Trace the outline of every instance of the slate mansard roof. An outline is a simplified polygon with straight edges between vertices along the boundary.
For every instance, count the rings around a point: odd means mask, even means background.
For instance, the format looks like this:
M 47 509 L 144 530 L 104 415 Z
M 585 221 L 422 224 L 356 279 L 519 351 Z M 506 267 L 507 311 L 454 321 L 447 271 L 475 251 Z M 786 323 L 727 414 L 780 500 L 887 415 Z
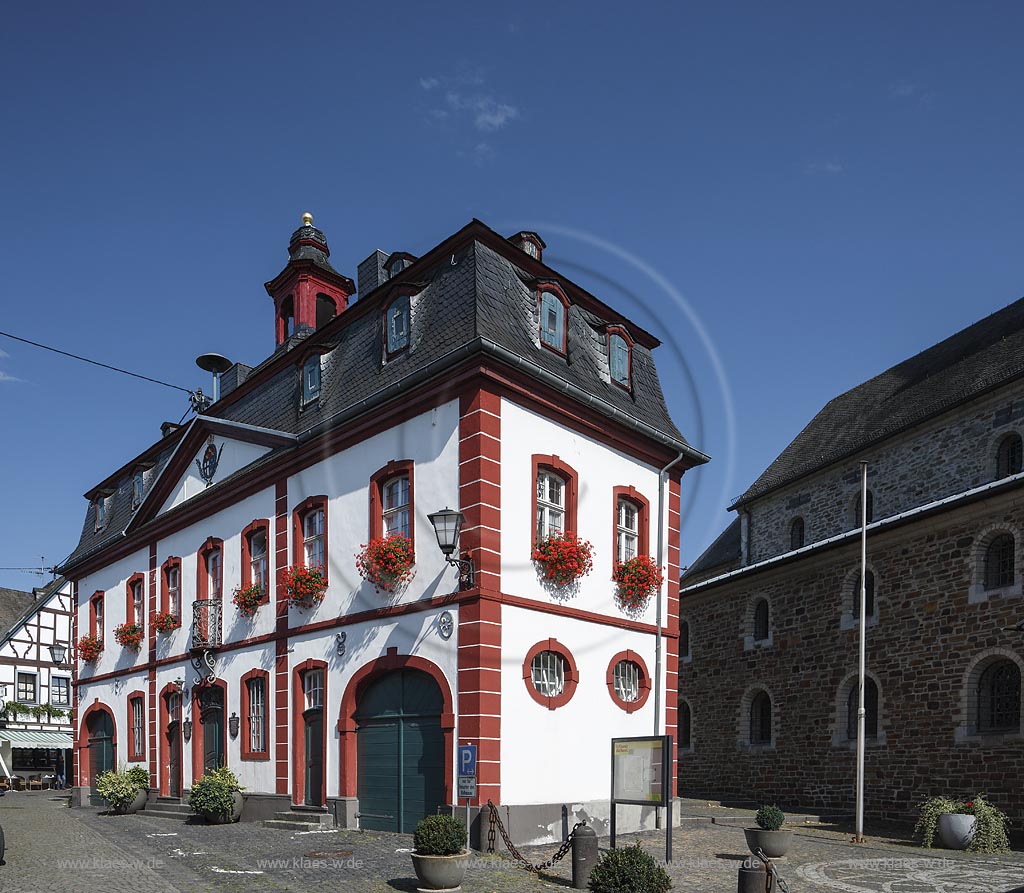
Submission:
M 969 400 L 1024 374 L 1024 297 L 830 401 L 749 488 L 732 507 L 736 507 Z
M 276 459 L 325 427 L 341 426 L 477 354 L 515 368 L 561 391 L 567 400 L 577 402 L 644 437 L 685 454 L 689 465 L 704 463 L 708 457 L 689 446 L 669 415 L 651 351 L 659 341 L 560 275 L 524 253 L 478 221 L 474 221 L 394 277 L 368 293 L 316 332 L 293 338 L 257 367 L 244 371 L 242 383 L 188 425 L 173 432 L 86 494 L 109 493 L 106 525 L 96 532 L 90 504 L 78 546 L 64 564 L 63 572 L 122 538 L 138 510 L 131 506 L 131 473 L 141 465 L 148 467 L 146 494 L 195 425 L 215 423 L 279 436 L 269 454 L 231 477 L 213 484 L 207 492 L 230 485 L 232 479 Z M 572 299 L 566 320 L 567 357 L 539 346 L 536 291 L 547 281 L 561 286 Z M 411 340 L 408 350 L 385 362 L 383 311 L 398 294 L 411 297 Z M 622 325 L 633 339 L 631 390 L 611 382 L 607 353 L 607 326 Z M 313 351 L 323 353 L 322 391 L 316 405 L 301 407 L 296 362 Z

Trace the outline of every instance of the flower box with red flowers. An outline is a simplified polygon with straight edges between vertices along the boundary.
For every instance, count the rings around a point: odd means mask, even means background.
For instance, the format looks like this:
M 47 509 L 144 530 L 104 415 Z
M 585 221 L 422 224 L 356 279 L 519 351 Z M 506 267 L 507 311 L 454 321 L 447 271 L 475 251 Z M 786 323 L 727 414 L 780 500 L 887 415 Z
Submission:
M 362 545 L 361 550 L 356 556 L 356 567 L 361 576 L 373 585 L 377 591 L 394 592 L 412 576 L 415 559 L 413 543 L 409 538 L 399 534 L 394 534 L 382 538 L 372 539 L 369 543 Z
M 561 586 L 572 584 L 590 572 L 592 568 L 593 547 L 590 542 L 582 539 L 572 533 L 551 534 L 538 542 L 531 553 L 532 560 L 540 565 L 544 579 L 556 585 Z
M 100 641 L 96 636 L 90 635 L 85 635 L 80 638 L 77 647 L 79 658 L 85 663 L 92 663 L 97 660 L 102 650 L 102 645 Z
M 323 600 L 327 586 L 327 579 L 323 567 L 319 566 L 292 565 L 283 572 L 281 580 L 288 600 L 298 607 L 309 609 L 315 608 Z
M 177 616 L 171 611 L 163 611 L 156 614 L 153 621 L 154 629 L 159 633 L 167 634 L 180 626 L 180 622 Z
M 117 642 L 125 648 L 137 651 L 140 649 L 143 638 L 143 630 L 140 624 L 134 623 L 124 623 L 114 628 L 114 637 Z
M 263 587 L 258 584 L 253 584 L 247 587 L 235 589 L 232 601 L 240 613 L 246 617 L 254 617 L 264 600 L 265 593 Z
M 618 584 L 618 595 L 621 602 L 631 607 L 642 608 L 650 597 L 659 590 L 664 580 L 663 574 L 657 564 L 649 556 L 639 555 L 615 567 L 614 578 Z

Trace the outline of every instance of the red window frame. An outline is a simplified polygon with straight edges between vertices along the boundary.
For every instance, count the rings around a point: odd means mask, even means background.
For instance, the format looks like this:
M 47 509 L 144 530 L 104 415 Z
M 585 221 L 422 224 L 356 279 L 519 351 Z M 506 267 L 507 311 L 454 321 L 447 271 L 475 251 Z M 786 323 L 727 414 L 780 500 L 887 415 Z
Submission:
M 269 700 L 271 693 L 269 671 L 254 669 L 241 676 L 240 680 L 241 744 L 241 759 L 251 761 L 269 761 L 271 748 L 270 739 L 270 707 Z M 249 725 L 250 707 L 250 699 L 248 682 L 256 678 L 264 680 L 264 729 L 265 749 L 261 751 L 252 751 L 250 746 L 251 738 Z
M 651 679 L 646 663 L 640 655 L 630 650 L 625 650 L 618 653 L 611 658 L 606 673 L 606 684 L 612 701 L 621 709 L 628 713 L 636 712 L 644 706 L 651 692 Z M 637 665 L 639 672 L 638 696 L 636 701 L 625 701 L 616 693 L 614 685 L 614 670 L 619 661 L 629 661 Z
M 570 650 L 564 645 L 552 637 L 536 643 L 527 653 L 523 663 L 523 679 L 528 693 L 534 701 L 550 710 L 554 710 L 567 704 L 575 693 L 579 680 L 578 668 Z M 537 691 L 533 683 L 532 674 L 532 661 L 542 651 L 551 651 L 562 657 L 566 665 L 563 692 L 555 696 L 546 696 Z
M 617 535 L 618 531 L 617 515 L 619 499 L 625 499 L 634 504 L 638 511 L 637 526 L 638 540 L 637 555 L 649 555 L 650 545 L 649 537 L 650 519 L 650 502 L 633 486 L 613 486 L 612 525 L 611 554 L 613 558 L 613 572 L 618 563 Z
M 606 328 L 607 355 L 609 366 L 609 376 L 612 383 L 627 391 L 631 391 L 632 381 L 632 351 L 635 344 L 623 326 L 614 325 Z M 619 382 L 612 373 L 611 350 L 611 340 L 613 335 L 618 335 L 625 341 L 627 348 L 627 374 L 625 383 Z
M 177 569 L 178 575 L 178 611 L 175 616 L 177 621 L 176 625 L 180 627 L 183 595 L 182 590 L 182 581 L 181 558 L 171 556 L 161 565 L 161 581 L 160 608 L 161 612 L 170 612 L 170 593 L 168 581 L 168 570 Z
M 197 555 L 197 575 L 196 596 L 197 600 L 208 600 L 210 597 L 209 593 L 207 567 L 207 558 L 214 549 L 218 549 L 221 555 L 220 568 L 220 593 L 222 600 L 224 596 L 224 549 L 222 540 L 210 536 L 199 549 Z
M 310 496 L 294 508 L 292 514 L 293 538 L 292 561 L 293 565 L 305 564 L 303 523 L 306 515 L 314 509 L 323 509 L 323 570 L 325 583 L 329 577 L 328 500 L 325 495 Z
M 414 461 L 410 459 L 404 460 L 393 460 L 373 474 L 370 479 L 369 494 L 369 535 L 371 539 L 379 539 L 383 537 L 383 487 L 392 479 L 403 475 L 407 476 L 409 485 L 409 538 L 413 546 L 413 552 L 415 556 L 415 508 Z
M 97 591 L 90 599 L 90 635 L 97 638 L 102 649 L 105 642 L 104 629 L 106 623 L 105 600 L 105 591 Z M 97 624 L 97 603 L 101 606 L 99 612 L 102 616 L 102 624 Z
M 145 614 L 146 608 L 146 592 L 145 575 L 141 573 L 135 573 L 129 577 L 126 583 L 126 623 L 137 623 L 145 629 L 145 616 L 139 618 L 135 616 L 134 599 L 133 587 L 136 583 L 141 584 L 142 588 L 142 599 L 143 611 Z
M 549 470 L 559 475 L 565 482 L 565 516 L 564 533 L 577 534 L 578 473 L 556 455 L 533 454 L 532 458 L 531 497 L 530 523 L 531 527 L 531 547 L 537 547 L 537 478 L 540 470 Z
M 567 336 L 571 303 L 560 286 L 551 282 L 546 282 L 537 284 L 536 296 L 538 319 L 537 329 L 538 339 L 541 346 L 563 357 L 567 356 Z M 547 292 L 555 296 L 563 305 L 562 343 L 560 348 L 546 342 L 542 336 L 542 322 L 541 318 L 543 294 Z
M 266 589 L 259 604 L 267 604 L 270 600 L 270 591 L 273 585 L 273 578 L 270 560 L 271 554 L 271 537 L 269 519 L 256 519 L 241 531 L 241 588 L 246 588 L 252 584 L 251 549 L 250 538 L 253 534 L 262 530 L 266 536 L 267 562 Z M 326 532 L 326 509 L 325 511 L 325 534 Z
M 126 727 L 128 743 L 128 762 L 139 762 L 145 760 L 146 738 L 148 731 L 148 724 L 145 707 L 145 696 L 143 691 L 137 690 L 130 693 L 127 697 L 127 716 Z M 135 700 L 141 704 L 142 720 L 141 750 L 135 750 L 134 717 L 133 709 Z

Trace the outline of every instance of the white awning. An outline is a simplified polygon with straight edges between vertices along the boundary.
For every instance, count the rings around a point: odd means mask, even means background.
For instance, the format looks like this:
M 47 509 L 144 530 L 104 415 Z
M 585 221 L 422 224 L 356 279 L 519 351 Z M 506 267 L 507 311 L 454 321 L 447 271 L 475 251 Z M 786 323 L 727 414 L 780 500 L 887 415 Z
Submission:
M 73 744 L 73 739 L 70 733 L 58 731 L 36 731 L 0 729 L 0 741 L 9 741 L 12 747 L 40 747 L 69 749 Z

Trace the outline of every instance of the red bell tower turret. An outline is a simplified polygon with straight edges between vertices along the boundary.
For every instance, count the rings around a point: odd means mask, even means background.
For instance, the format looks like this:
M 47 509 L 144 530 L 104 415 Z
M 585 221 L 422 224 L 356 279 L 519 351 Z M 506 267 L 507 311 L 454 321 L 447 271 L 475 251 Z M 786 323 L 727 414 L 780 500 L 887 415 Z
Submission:
M 312 225 L 312 215 L 308 212 L 302 215 L 302 226 L 292 234 L 289 245 L 289 260 L 283 271 L 272 281 L 264 284 L 275 305 L 275 343 L 280 346 L 293 334 L 312 332 L 346 309 L 349 298 L 356 292 L 355 285 L 351 279 L 337 272 L 328 262 L 329 250 L 324 234 Z

